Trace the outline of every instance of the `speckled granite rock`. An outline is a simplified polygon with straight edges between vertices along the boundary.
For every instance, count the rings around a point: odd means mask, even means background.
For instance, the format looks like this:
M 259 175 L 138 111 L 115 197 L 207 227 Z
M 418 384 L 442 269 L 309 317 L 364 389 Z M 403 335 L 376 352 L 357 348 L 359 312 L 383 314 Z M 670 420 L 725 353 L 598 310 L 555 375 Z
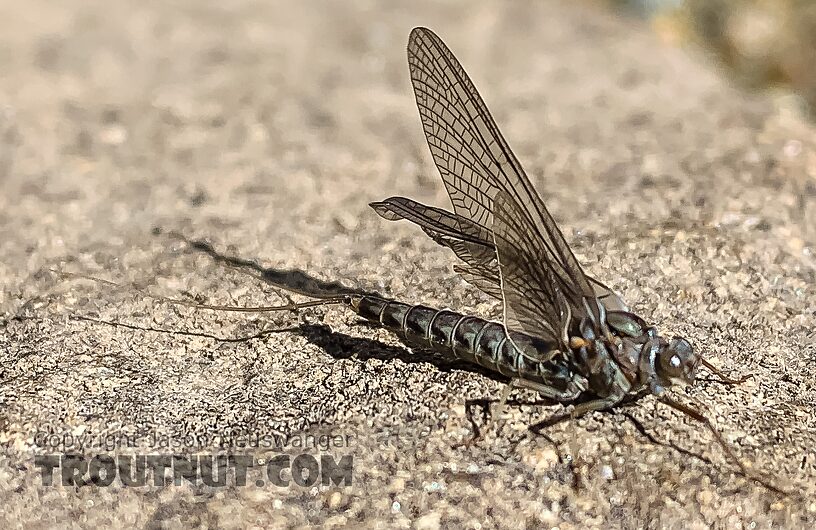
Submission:
M 194 3 L 67 2 L 0 6 L 0 183 L 0 493 L 3 527 L 302 527 L 409 528 L 810 527 L 816 519 L 816 502 L 782 498 L 739 476 L 705 430 L 647 399 L 623 410 L 562 423 L 535 437 L 526 427 L 561 411 L 515 390 L 506 421 L 484 425 L 478 406 L 473 418 L 484 434 L 474 445 L 465 401 L 498 398 L 502 383 L 425 355 L 412 355 L 389 333 L 361 325 L 338 307 L 274 315 L 216 313 L 169 306 L 143 297 L 137 290 L 236 306 L 282 303 L 273 288 L 190 251 L 165 234 L 170 230 L 211 241 L 217 250 L 283 269 L 295 268 L 410 301 L 496 316 L 498 306 L 452 274 L 453 256 L 404 223 L 383 223 L 366 204 L 397 193 L 442 206 L 448 201 L 428 155 L 409 85 L 404 48 L 411 26 L 432 26 L 458 54 L 587 270 L 621 292 L 636 310 L 671 334 L 684 334 L 711 361 L 729 372 L 755 376 L 735 389 L 704 380 L 692 390 L 743 460 L 809 499 L 816 493 L 816 336 L 812 221 L 800 183 L 816 177 L 814 131 L 760 98 L 744 96 L 686 53 L 664 46 L 647 28 L 589 7 L 564 8 L 562 3 L 430 3 L 381 6 L 370 3 L 229 2 L 225 8 Z M 354 457 L 354 487 L 43 487 L 33 455 L 55 451 L 46 444 L 104 435 L 135 440 L 136 447 L 71 447 L 81 453 L 171 452 L 154 440 L 193 437 L 192 447 L 227 431 L 236 435 L 334 434 L 347 437 L 348 445 L 330 452 Z M 137 326 L 239 337 L 267 329 L 283 330 L 258 339 L 234 342 L 76 321 L 78 315 Z M 95 275 L 121 283 L 122 287 L 59 278 L 51 269 Z M 275 450 L 250 448 L 238 452 L 268 459 Z

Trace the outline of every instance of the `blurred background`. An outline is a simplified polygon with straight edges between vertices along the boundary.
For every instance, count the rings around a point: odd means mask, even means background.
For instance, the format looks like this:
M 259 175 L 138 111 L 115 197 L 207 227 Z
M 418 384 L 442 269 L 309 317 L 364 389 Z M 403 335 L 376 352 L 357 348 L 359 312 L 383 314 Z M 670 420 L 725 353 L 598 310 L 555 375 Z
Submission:
M 816 119 L 816 3 L 812 0 L 608 0 L 607 6 L 625 15 L 648 19 L 654 30 L 667 42 L 684 47 L 706 60 L 725 77 L 742 89 L 760 93 L 772 100 L 784 125 L 808 137 L 813 137 L 812 125 Z M 799 190 L 799 200 L 806 232 L 811 242 L 816 236 L 816 216 L 812 212 L 816 198 L 816 153 L 806 152 L 808 172 L 804 178 L 793 183 Z M 799 156 L 802 146 L 795 142 L 787 146 L 786 152 Z
M 394 58 L 404 36 L 392 39 L 382 13 L 392 22 L 405 17 L 421 24 L 434 18 L 415 16 L 421 9 L 394 5 L 379 13 L 365 2 L 343 7 L 306 3 L 309 7 L 295 10 L 276 3 L 237 2 L 217 8 L 211 3 L 174 3 L 166 8 L 169 17 L 155 17 L 153 7 L 91 1 L 72 6 L 67 3 L 56 8 L 37 2 L 26 9 L 13 2 L 0 2 L 0 14 L 4 19 L 0 41 L 0 60 L 6 75 L 0 110 L 0 177 L 25 174 L 26 160 L 36 160 L 37 173 L 43 164 L 66 168 L 65 160 L 53 151 L 50 132 L 76 136 L 72 154 L 92 157 L 99 164 L 99 149 L 116 149 L 140 136 L 121 124 L 130 120 L 129 110 L 148 121 L 163 118 L 121 104 L 139 102 L 155 109 L 181 108 L 158 126 L 185 128 L 177 156 L 180 167 L 190 167 L 217 155 L 213 150 L 192 149 L 198 140 L 186 117 L 197 115 L 214 126 L 227 121 L 216 108 L 225 100 L 217 91 L 236 81 L 235 73 L 221 74 L 224 63 L 247 72 L 247 83 L 310 85 L 297 90 L 304 104 L 313 109 L 307 119 L 319 130 L 332 120 L 347 120 L 349 127 L 383 119 L 383 109 L 402 101 L 407 90 L 403 64 Z M 590 0 L 580 5 L 633 20 L 633 26 L 647 25 L 668 44 L 682 48 L 740 90 L 770 100 L 777 109 L 776 119 L 763 124 L 765 136 L 776 137 L 776 125 L 800 138 L 812 138 L 816 104 L 816 2 L 810 0 Z M 370 76 L 369 82 L 388 81 L 394 100 L 377 101 L 378 110 L 368 117 L 350 112 L 332 115 L 341 102 L 321 100 L 325 88 L 341 85 L 347 69 L 326 53 L 317 57 L 321 42 L 335 34 L 325 28 L 306 35 L 300 29 L 327 18 L 348 34 L 349 45 L 366 53 L 362 67 Z M 791 185 L 797 187 L 803 222 L 813 242 L 816 222 L 810 212 L 816 196 L 816 157 L 799 138 L 784 146 L 785 159 L 800 158 Z M 52 107 L 66 122 L 41 123 L 48 132 L 28 159 L 21 131 L 27 106 Z M 527 2 L 512 2 L 507 6 L 475 3 L 467 17 L 488 28 L 488 13 L 528 12 Z M 186 100 L 185 81 L 210 72 L 212 101 Z M 247 86 L 232 93 L 237 109 L 259 106 L 259 99 Z M 289 31 L 269 34 L 252 20 L 281 20 Z M 174 46 L 201 45 L 202 52 L 185 63 Z M 164 156 L 176 146 L 157 141 L 151 148 L 156 159 Z M 264 63 L 263 48 L 287 66 L 274 70 Z M 455 3 L 441 3 L 439 13 L 453 13 L 463 9 Z M 368 13 L 380 26 L 368 28 L 368 38 L 361 33 Z M 537 32 L 520 20 L 512 33 Z M 76 104 L 82 98 L 95 101 L 99 115 L 94 117 L 87 103 Z M 85 121 L 101 120 L 103 130 L 97 135 Z M 497 54 L 495 45 L 486 43 L 483 52 Z M 246 133 L 253 138 L 265 133 L 258 127 Z M 318 87 L 310 76 L 326 72 Z M 294 140 L 289 137 L 269 139 L 281 145 Z M 334 19 L 316 13 L 336 12 Z M 264 104 L 274 106 L 275 93 Z M 81 130 L 59 130 L 76 124 Z M 312 18 L 297 15 L 312 10 Z M 28 47 L 29 54 L 20 55 L 19 49 Z M 115 80 L 129 78 L 124 87 Z M 26 182 L 28 189 L 37 186 L 35 181 Z M 552 6 L 534 8 L 546 13 Z M 160 165 L 146 159 L 147 166 Z
M 816 2 L 809 0 L 610 0 L 610 6 L 630 14 L 650 18 L 655 29 L 667 40 L 682 45 L 692 45 L 744 88 L 766 90 L 778 99 L 783 106 L 795 109 L 813 119 L 816 111 Z

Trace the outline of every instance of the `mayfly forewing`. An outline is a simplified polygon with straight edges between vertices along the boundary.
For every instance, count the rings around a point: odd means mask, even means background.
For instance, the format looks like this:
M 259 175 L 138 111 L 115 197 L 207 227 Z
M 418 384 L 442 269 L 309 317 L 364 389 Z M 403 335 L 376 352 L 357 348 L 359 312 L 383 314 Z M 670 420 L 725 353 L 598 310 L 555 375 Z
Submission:
M 588 278 L 594 290 L 596 298 L 603 304 L 607 312 L 614 311 L 618 311 L 629 312 L 629 307 L 620 297 L 620 296 L 604 284 L 592 277 L 588 276 Z
M 448 191 L 455 213 L 495 233 L 494 214 L 496 196 L 502 193 L 506 211 L 513 212 L 513 223 L 505 226 L 503 239 L 509 247 L 521 242 L 521 246 L 506 249 L 513 257 L 510 263 L 500 263 L 505 305 L 505 313 L 516 315 L 516 322 L 536 322 L 546 318 L 552 331 L 561 326 L 560 320 L 548 320 L 556 315 L 547 309 L 560 305 L 551 295 L 558 292 L 574 315 L 586 313 L 583 297 L 595 297 L 593 288 L 515 156 L 502 136 L 483 101 L 459 62 L 437 35 L 425 28 L 415 28 L 411 33 L 408 45 L 408 62 L 416 99 L 424 130 L 432 155 Z M 522 267 L 518 274 L 514 271 L 506 282 L 504 267 Z M 533 274 L 532 268 L 546 269 Z
M 426 229 L 447 237 L 451 237 L 492 249 L 493 245 L 491 232 L 482 226 L 467 218 L 440 208 L 426 205 L 404 197 L 392 197 L 382 201 L 369 204 L 375 211 L 384 218 L 391 220 L 404 219 L 415 223 Z
M 474 267 L 454 265 L 453 269 L 460 277 L 483 292 L 499 300 L 503 298 L 497 260 L 483 266 Z
M 392 197 L 380 202 L 370 204 L 380 216 L 390 220 L 405 219 L 419 225 L 434 241 L 453 250 L 459 258 L 472 267 L 481 267 L 495 261 L 495 255 L 491 232 L 480 225 L 466 218 L 439 208 L 428 206 L 404 197 Z
M 501 300 L 500 278 L 492 232 L 468 219 L 459 215 L 440 208 L 426 205 L 404 197 L 392 197 L 369 205 L 383 218 L 389 220 L 407 220 L 421 227 L 426 234 L 438 243 L 451 249 L 467 266 L 455 265 L 454 269 L 461 277 L 487 294 Z M 595 295 L 604 305 L 607 311 L 628 311 L 628 308 L 619 296 L 601 282 L 591 277 L 587 276 L 595 291 Z
M 525 233 L 521 227 L 524 212 L 517 209 L 504 193 L 500 193 L 495 197 L 494 210 L 494 238 L 501 277 L 501 286 L 504 302 L 504 317 L 508 327 L 519 329 L 532 334 L 543 328 L 552 336 L 567 341 L 563 334 L 565 325 L 569 323 L 569 310 L 562 294 L 551 277 L 552 271 L 545 255 L 533 260 L 528 258 L 536 252 L 531 246 L 531 234 Z
M 383 201 L 369 204 L 382 217 L 389 220 L 408 220 L 420 226 L 426 234 L 438 243 L 451 249 L 467 265 L 453 267 L 464 279 L 489 295 L 501 300 L 500 283 L 492 232 L 469 219 L 443 209 L 425 205 L 403 197 L 392 197 Z

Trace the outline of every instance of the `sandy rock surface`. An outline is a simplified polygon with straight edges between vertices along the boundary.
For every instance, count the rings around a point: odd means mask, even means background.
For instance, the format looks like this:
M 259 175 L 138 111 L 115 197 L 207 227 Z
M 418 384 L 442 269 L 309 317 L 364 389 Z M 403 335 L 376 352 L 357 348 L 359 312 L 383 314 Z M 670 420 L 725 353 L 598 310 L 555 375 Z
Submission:
M 254 2 L 67 2 L 0 3 L 0 480 L 3 527 L 284 527 L 425 528 L 726 528 L 809 527 L 816 522 L 816 267 L 805 182 L 816 177 L 814 129 L 733 88 L 697 57 L 663 44 L 645 26 L 589 6 L 567 8 L 557 2 L 415 4 Z M 669 335 L 685 335 L 706 358 L 729 374 L 754 376 L 735 388 L 704 379 L 687 392 L 704 406 L 742 460 L 798 495 L 782 497 L 742 477 L 703 427 L 647 398 L 632 407 L 560 423 L 535 436 L 527 427 L 562 411 L 524 390 L 513 391 L 504 421 L 485 422 L 478 400 L 498 400 L 503 383 L 435 356 L 410 353 L 391 333 L 368 326 L 339 306 L 270 315 L 211 312 L 160 304 L 143 291 L 206 303 L 248 306 L 287 303 L 272 286 L 222 265 L 168 236 L 170 230 L 211 242 L 216 250 L 280 270 L 294 269 L 409 301 L 496 318 L 499 305 L 453 274 L 454 257 L 407 223 L 387 223 L 366 204 L 396 194 L 448 208 L 446 193 L 429 156 L 410 88 L 404 48 L 410 28 L 420 24 L 436 29 L 462 61 L 587 271 L 615 288 L 640 314 Z M 280 453 L 353 457 L 353 486 L 120 486 L 44 487 L 34 454 L 127 454 L 212 453 L 211 446 L 243 437 L 283 440 L 293 435 L 286 447 L 233 447 L 229 452 L 267 460 Z M 310 435 L 341 437 L 340 446 L 296 448 L 290 441 Z M 118 285 L 66 279 L 51 270 L 94 275 Z M 251 341 L 234 339 L 270 330 Z M 476 426 L 483 436 L 469 445 Z

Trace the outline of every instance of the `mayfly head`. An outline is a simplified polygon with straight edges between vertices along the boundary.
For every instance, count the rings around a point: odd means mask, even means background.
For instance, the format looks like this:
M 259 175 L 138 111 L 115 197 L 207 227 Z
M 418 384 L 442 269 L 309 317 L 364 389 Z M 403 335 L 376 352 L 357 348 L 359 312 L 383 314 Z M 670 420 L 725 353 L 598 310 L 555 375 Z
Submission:
M 658 394 L 673 384 L 690 385 L 694 383 L 700 360 L 699 356 L 695 354 L 691 345 L 687 340 L 681 337 L 674 337 L 670 342 L 660 338 L 655 341 L 650 341 L 652 345 L 651 350 L 647 356 L 649 365 L 651 387 L 653 392 Z

